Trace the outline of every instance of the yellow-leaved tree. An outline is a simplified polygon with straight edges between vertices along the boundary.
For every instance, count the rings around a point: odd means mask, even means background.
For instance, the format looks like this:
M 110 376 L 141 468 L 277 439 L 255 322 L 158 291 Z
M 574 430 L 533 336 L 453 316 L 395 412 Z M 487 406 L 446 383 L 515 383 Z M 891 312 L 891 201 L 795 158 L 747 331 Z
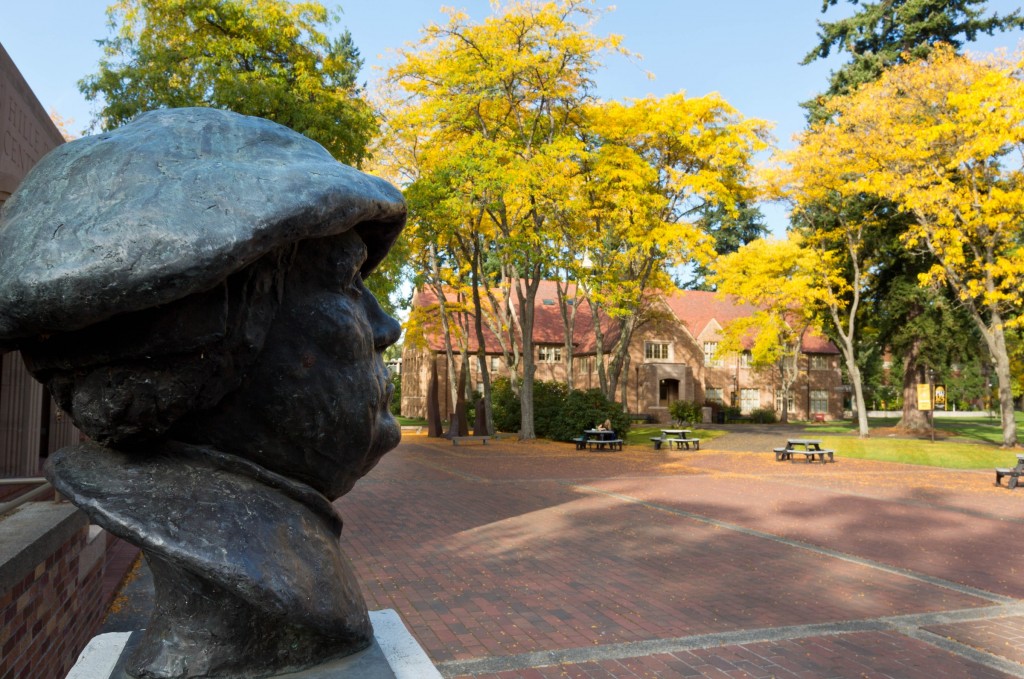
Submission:
M 445 200 L 462 203 L 445 211 L 454 219 L 437 219 L 439 213 L 424 202 L 410 201 L 410 235 L 414 257 L 430 253 L 432 241 L 466 246 L 461 255 L 475 267 L 470 277 L 481 280 L 480 262 L 490 260 L 495 285 L 490 310 L 515 344 L 521 363 L 520 402 L 522 406 L 520 438 L 533 438 L 534 310 L 538 287 L 561 248 L 558 233 L 562 209 L 576 192 L 578 158 L 584 153 L 579 130 L 583 108 L 591 99 L 591 80 L 600 52 L 618 49 L 619 37 L 595 37 L 587 26 L 595 15 L 591 0 L 555 0 L 544 3 L 525 1 L 494 5 L 494 15 L 477 24 L 462 13 L 447 9 L 448 22 L 426 26 L 421 41 L 400 51 L 401 61 L 388 72 L 389 93 L 383 112 L 387 143 L 404 146 L 394 157 L 416 167 L 395 169 L 415 182 L 431 186 L 420 195 L 428 195 L 444 188 Z M 421 272 L 431 268 L 426 260 L 414 264 Z
M 652 97 L 624 102 L 604 102 L 587 107 L 586 141 L 590 152 L 585 163 L 582 204 L 587 238 L 578 251 L 590 261 L 581 278 L 594 318 L 600 384 L 609 398 L 614 398 L 617 384 L 628 367 L 628 350 L 636 328 L 657 311 L 651 307 L 652 291 L 675 287 L 668 272 L 674 267 L 693 261 L 707 262 L 713 256 L 711 239 L 695 224 L 704 209 L 713 205 L 735 213 L 738 204 L 753 199 L 753 183 L 750 179 L 753 156 L 770 142 L 769 126 L 765 121 L 744 118 L 717 94 L 688 98 L 682 92 L 659 98 Z M 604 340 L 597 320 L 603 313 L 611 316 L 617 326 L 617 338 L 605 376 L 603 364 Z
M 820 156 L 821 180 L 846 197 L 870 195 L 885 197 L 914 218 L 902 238 L 907 248 L 924 247 L 935 257 L 936 265 L 922 277 L 922 283 L 943 282 L 949 285 L 974 321 L 992 357 L 998 382 L 1004 446 L 1017 445 L 1006 328 L 1022 322 L 1020 312 L 1024 299 L 1024 93 L 1023 58 L 992 57 L 982 60 L 957 55 L 948 47 L 939 47 L 925 60 L 894 66 L 878 80 L 864 85 L 848 96 L 832 98 L 827 105 L 828 118 L 805 133 L 802 143 L 814 147 Z
M 777 384 L 782 402 L 782 422 L 788 421 L 788 405 L 793 385 L 799 373 L 799 357 L 806 331 L 817 328 L 817 316 L 828 293 L 821 283 L 820 272 L 831 268 L 833 253 L 820 253 L 804 246 L 799 235 L 791 234 L 785 239 L 758 239 L 717 260 L 709 279 L 716 287 L 719 294 L 753 306 L 756 310 L 751 314 L 726 324 L 718 348 L 719 354 L 749 350 L 753 367 L 771 375 Z
M 829 143 L 827 137 L 804 134 L 796 148 L 776 156 L 781 164 L 763 172 L 768 195 L 785 202 L 790 207 L 792 223 L 802 225 L 795 231 L 802 236 L 793 246 L 817 253 L 810 261 L 814 266 L 803 273 L 816 288 L 821 312 L 828 318 L 830 334 L 841 351 L 852 390 L 860 437 L 868 437 L 869 430 L 862 378 L 858 358 L 860 308 L 863 296 L 867 291 L 880 254 L 874 246 L 884 223 L 875 215 L 880 203 L 876 200 L 842 195 L 842 186 L 847 177 L 834 173 L 828 154 L 820 145 Z

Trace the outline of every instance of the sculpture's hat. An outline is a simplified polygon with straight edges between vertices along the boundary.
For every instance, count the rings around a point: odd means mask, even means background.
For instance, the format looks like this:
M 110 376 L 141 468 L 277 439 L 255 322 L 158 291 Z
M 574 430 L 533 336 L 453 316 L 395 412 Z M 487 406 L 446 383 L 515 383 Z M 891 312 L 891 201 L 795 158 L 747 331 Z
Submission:
M 119 314 L 162 305 L 208 289 L 270 251 L 294 241 L 335 235 L 354 228 L 367 245 L 368 257 L 362 269 L 364 276 L 381 261 L 404 226 L 406 210 L 401 194 L 389 184 L 338 162 L 318 143 L 275 122 L 210 108 L 152 110 L 115 131 L 78 139 L 54 149 L 37 164 L 0 211 L 0 339 L 10 340 L 79 329 Z

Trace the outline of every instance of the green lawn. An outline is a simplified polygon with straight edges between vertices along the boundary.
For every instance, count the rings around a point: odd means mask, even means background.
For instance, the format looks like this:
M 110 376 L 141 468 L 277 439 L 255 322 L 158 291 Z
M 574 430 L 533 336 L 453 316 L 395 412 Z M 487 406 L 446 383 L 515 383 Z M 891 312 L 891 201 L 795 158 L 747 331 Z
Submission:
M 836 450 L 838 454 L 849 457 L 890 461 L 952 468 L 971 469 L 990 468 L 996 466 L 1012 466 L 1015 462 L 1013 452 L 997 448 L 1002 441 L 1002 429 L 998 417 L 962 418 L 936 418 L 936 429 L 947 434 L 946 439 L 933 442 L 927 439 L 905 439 L 876 434 L 867 439 L 831 436 L 826 434 L 855 434 L 857 430 L 854 422 L 833 422 L 821 425 L 806 424 L 805 432 L 823 440 L 823 445 Z M 869 427 L 872 431 L 894 427 L 899 419 L 898 415 L 890 418 L 869 418 Z M 1015 417 L 1020 435 L 1024 435 L 1024 413 L 1017 412 Z
M 660 424 L 654 425 L 632 426 L 625 439 L 625 443 L 632 444 L 652 446 L 651 437 L 660 437 L 662 428 L 676 428 L 675 425 Z M 701 439 L 702 444 L 703 443 L 728 433 L 721 430 L 694 429 L 691 434 L 691 437 Z
M 1001 444 L 1002 440 L 1002 429 L 998 416 L 974 418 L 944 418 L 940 416 L 936 421 L 936 429 L 947 432 L 955 437 L 974 441 Z M 825 424 L 801 423 L 807 433 L 857 433 L 856 423 L 848 421 L 835 421 Z M 895 427 L 899 420 L 898 416 L 887 418 L 869 418 L 869 429 L 874 429 Z M 1015 413 L 1019 435 L 1024 436 L 1024 412 Z
M 423 418 L 412 418 L 400 416 L 396 416 L 395 418 L 401 426 L 427 426 L 427 420 Z
M 847 436 L 821 436 L 822 446 L 836 451 L 836 456 L 924 465 L 956 469 L 982 469 L 1000 466 L 1013 466 L 1016 462 L 1013 452 L 1001 449 L 993 445 L 955 441 L 936 441 L 882 437 L 863 439 Z

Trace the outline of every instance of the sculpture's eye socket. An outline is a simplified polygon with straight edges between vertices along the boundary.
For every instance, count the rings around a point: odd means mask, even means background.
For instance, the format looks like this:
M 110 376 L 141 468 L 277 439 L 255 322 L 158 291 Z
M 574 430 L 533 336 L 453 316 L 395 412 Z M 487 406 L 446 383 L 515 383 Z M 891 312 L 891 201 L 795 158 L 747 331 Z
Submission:
M 351 231 L 331 238 L 309 240 L 305 242 L 299 256 L 309 258 L 318 263 L 319 277 L 326 288 L 333 291 L 344 293 L 362 290 L 360 271 L 367 257 L 367 248 L 359 236 Z

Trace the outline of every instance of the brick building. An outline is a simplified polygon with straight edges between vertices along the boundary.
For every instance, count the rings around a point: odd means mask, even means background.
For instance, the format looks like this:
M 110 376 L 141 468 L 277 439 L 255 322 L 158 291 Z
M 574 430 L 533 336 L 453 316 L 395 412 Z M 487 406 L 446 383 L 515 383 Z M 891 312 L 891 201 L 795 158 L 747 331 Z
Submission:
M 678 290 L 653 300 L 651 319 L 635 331 L 629 350 L 629 360 L 616 395 L 630 412 L 652 414 L 661 421 L 668 421 L 668 405 L 675 400 L 736 404 L 744 413 L 759 408 L 772 408 L 781 413 L 781 392 L 770 374 L 750 368 L 750 352 L 719 357 L 716 353 L 724 325 L 751 312 L 752 308 L 708 292 Z M 842 416 L 844 393 L 838 348 L 828 340 L 810 331 L 804 333 L 801 352 L 797 359 L 798 376 L 790 394 L 789 415 L 806 420 L 818 415 L 831 420 Z M 402 415 L 424 417 L 432 364 L 437 365 L 441 418 L 455 410 L 448 389 L 448 370 L 443 336 L 438 327 L 428 328 L 423 343 L 407 342 L 402 357 Z M 537 381 L 566 381 L 569 350 L 554 281 L 543 281 L 536 299 L 534 338 Z M 571 350 L 575 388 L 599 387 L 592 313 L 584 301 L 577 311 Z M 508 374 L 500 343 L 491 330 L 484 328 L 485 348 L 490 375 Z M 470 351 L 469 382 L 480 390 L 474 326 L 463 317 L 456 321 L 470 331 L 462 331 Z M 421 289 L 414 295 L 413 306 L 436 314 L 437 295 Z M 615 345 L 619 334 L 610 318 L 600 319 L 605 332 L 605 353 Z M 457 371 L 461 364 L 460 345 L 453 346 Z
M 29 375 L 18 352 L 5 352 L 0 346 L 0 478 L 39 476 L 41 458 L 62 447 L 78 441 L 79 435 L 70 420 L 58 409 L 42 386 Z M 0 44 L 0 208 L 10 196 L 26 174 L 45 153 L 63 143 L 63 138 L 24 80 L 5 50 Z

